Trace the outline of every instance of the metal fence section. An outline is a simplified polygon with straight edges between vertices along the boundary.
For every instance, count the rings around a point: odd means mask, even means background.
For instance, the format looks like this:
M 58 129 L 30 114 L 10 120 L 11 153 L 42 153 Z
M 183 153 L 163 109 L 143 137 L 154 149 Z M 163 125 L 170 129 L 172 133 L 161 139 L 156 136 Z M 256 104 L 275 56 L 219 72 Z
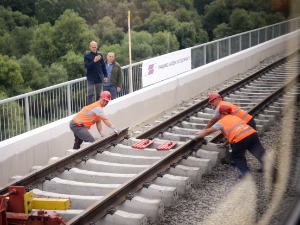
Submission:
M 87 89 L 86 78 L 85 77 L 63 83 L 39 90 L 0 101 L 0 141 L 7 139 L 71 115 L 77 112 L 86 104 L 87 94 Z M 217 40 L 190 48 L 191 52 L 191 68 L 193 69 L 227 56 L 246 49 L 296 30 L 300 29 L 300 18 L 296 18 L 291 20 L 235 35 Z M 132 69 L 133 91 L 139 90 L 143 87 L 142 80 L 142 66 L 143 62 L 132 64 Z M 129 65 L 122 67 L 124 78 L 124 85 L 122 91 L 118 93 L 118 97 L 125 95 L 129 93 L 130 81 Z

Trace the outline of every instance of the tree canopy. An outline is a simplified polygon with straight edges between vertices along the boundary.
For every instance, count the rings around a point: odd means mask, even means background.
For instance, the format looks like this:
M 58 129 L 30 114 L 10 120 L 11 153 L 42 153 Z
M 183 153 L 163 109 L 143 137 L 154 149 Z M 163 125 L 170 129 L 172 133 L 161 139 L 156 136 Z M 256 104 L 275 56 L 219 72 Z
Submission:
M 131 20 L 132 61 L 135 62 L 207 42 L 216 39 L 283 21 L 288 15 L 285 5 L 276 4 L 276 1 L 254 0 L 154 0 L 66 0 L 62 1 L 52 0 L 2 0 L 0 4 L 0 98 L 8 97 L 28 91 L 42 88 L 56 83 L 74 79 L 84 76 L 85 72 L 83 64 L 83 54 L 89 50 L 89 43 L 93 40 L 98 42 L 99 49 L 105 56 L 110 51 L 114 51 L 118 62 L 122 65 L 127 65 L 129 61 L 128 56 L 128 24 L 127 12 L 131 12 Z

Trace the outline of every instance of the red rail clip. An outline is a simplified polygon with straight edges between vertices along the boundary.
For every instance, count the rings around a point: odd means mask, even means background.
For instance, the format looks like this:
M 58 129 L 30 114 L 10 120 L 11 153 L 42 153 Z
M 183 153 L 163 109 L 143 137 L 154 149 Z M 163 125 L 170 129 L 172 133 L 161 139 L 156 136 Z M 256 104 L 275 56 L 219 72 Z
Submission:
M 147 139 L 143 139 L 138 142 L 132 145 L 133 148 L 142 149 L 146 148 L 147 147 L 153 143 L 155 141 Z
M 156 149 L 159 150 L 169 150 L 178 143 L 176 142 L 164 142 L 164 143 L 157 147 Z

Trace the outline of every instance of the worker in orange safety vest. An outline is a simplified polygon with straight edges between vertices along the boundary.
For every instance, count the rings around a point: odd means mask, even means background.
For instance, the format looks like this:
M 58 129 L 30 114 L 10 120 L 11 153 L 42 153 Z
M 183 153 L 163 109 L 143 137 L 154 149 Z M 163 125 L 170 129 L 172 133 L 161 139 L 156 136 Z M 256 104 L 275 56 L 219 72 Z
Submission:
M 256 158 L 262 163 L 265 154 L 265 150 L 260 141 L 257 131 L 248 125 L 241 119 L 233 114 L 232 108 L 228 105 L 220 105 L 219 110 L 221 117 L 212 127 L 204 129 L 191 139 L 196 140 L 204 137 L 216 131 L 220 131 L 226 137 L 232 148 L 232 153 L 231 155 L 232 159 L 241 173 L 240 178 L 250 171 L 249 170 L 245 156 L 246 150 L 247 150 Z M 261 167 L 258 171 L 262 171 Z
M 222 101 L 222 97 L 217 93 L 211 93 L 208 98 L 208 102 L 212 105 L 215 110 L 213 116 L 207 124 L 205 128 L 209 128 L 215 124 L 220 118 L 221 116 L 219 113 L 219 107 L 222 105 L 228 105 L 232 108 L 233 114 L 234 115 L 235 115 L 243 120 L 254 129 L 256 130 L 256 124 L 254 118 L 244 110 L 235 105 L 231 103 L 226 101 Z
M 89 142 L 91 143 L 95 141 L 94 137 L 88 131 L 93 124 L 96 124 L 97 129 L 99 133 L 102 138 L 104 136 L 102 132 L 102 122 L 107 126 L 113 130 L 119 136 L 120 131 L 116 129 L 105 115 L 103 109 L 108 103 L 111 99 L 111 94 L 107 91 L 103 91 L 100 95 L 100 99 L 97 101 L 87 106 L 83 107 L 81 111 L 76 114 L 70 123 L 70 129 L 73 131 L 75 139 L 73 149 L 79 149 L 81 144 L 84 142 Z

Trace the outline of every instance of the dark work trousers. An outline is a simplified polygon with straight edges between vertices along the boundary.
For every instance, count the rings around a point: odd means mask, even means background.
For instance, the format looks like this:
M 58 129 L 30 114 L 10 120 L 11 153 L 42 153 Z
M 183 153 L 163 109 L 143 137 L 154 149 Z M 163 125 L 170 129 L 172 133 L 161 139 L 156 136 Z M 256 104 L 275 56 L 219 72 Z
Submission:
M 103 88 L 102 83 L 97 83 L 93 81 L 87 81 L 87 93 L 88 91 L 87 96 L 88 94 L 87 101 L 87 105 L 92 104 L 94 102 L 99 100 L 101 92 L 102 92 Z M 96 95 L 94 100 L 94 98 L 95 92 L 96 90 Z
M 253 116 L 251 119 L 247 124 L 253 128 L 253 129 L 257 130 L 256 127 L 256 123 Z
M 89 142 L 94 142 L 95 140 L 94 138 L 84 126 L 80 126 L 72 120 L 71 119 L 70 126 L 69 124 L 71 130 L 73 131 L 75 139 L 73 147 L 73 149 L 79 149 L 81 144 L 84 142 L 82 141 Z
M 256 127 L 256 123 L 253 116 L 252 118 L 251 118 L 251 119 L 247 124 L 253 128 L 253 129 L 257 130 Z M 231 148 L 232 150 L 232 144 L 230 144 Z M 232 165 L 233 165 L 233 164 L 232 163 Z
M 232 153 L 231 155 L 232 159 L 242 174 L 246 174 L 249 170 L 245 156 L 246 150 L 247 150 L 256 158 L 262 163 L 263 156 L 265 155 L 265 150 L 261 143 L 257 132 L 256 132 L 236 143 L 232 144 Z

